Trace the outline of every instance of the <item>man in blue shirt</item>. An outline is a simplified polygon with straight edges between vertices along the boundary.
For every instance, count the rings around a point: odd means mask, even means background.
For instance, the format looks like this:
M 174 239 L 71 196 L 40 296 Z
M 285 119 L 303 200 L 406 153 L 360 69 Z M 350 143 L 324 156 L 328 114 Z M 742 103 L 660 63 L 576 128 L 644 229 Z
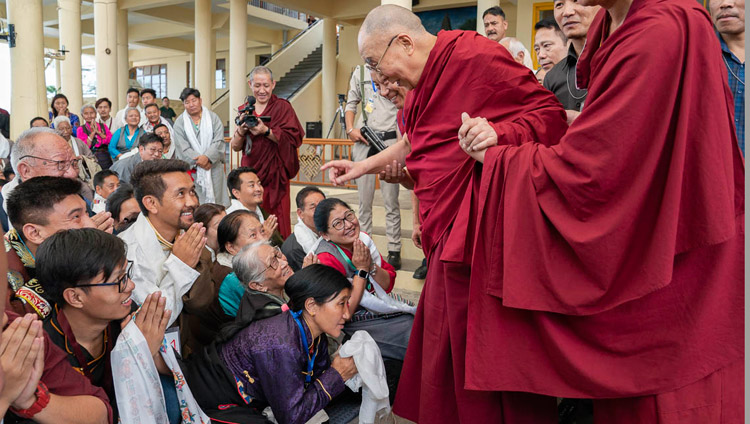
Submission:
M 745 0 L 710 0 L 709 5 L 711 14 L 719 36 L 722 50 L 723 60 L 727 68 L 728 82 L 734 97 L 735 111 L 734 115 L 736 132 L 739 144 L 744 156 L 744 118 L 745 110 L 744 103 L 745 81 L 745 37 L 744 16 Z

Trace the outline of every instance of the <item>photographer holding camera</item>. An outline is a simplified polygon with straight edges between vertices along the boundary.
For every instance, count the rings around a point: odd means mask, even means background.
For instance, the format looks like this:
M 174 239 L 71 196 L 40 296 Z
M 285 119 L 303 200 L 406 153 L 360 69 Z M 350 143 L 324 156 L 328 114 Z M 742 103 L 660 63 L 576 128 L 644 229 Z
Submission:
M 370 75 L 370 71 L 363 66 L 357 66 L 352 74 L 345 111 L 346 135 L 355 143 L 352 149 L 352 161 L 361 161 L 378 152 L 363 135 L 361 128 L 365 126 L 378 137 L 388 146 L 397 141 L 397 108 L 391 101 L 379 95 Z M 398 270 L 401 266 L 401 221 L 399 199 L 399 185 L 381 181 L 381 190 L 386 210 L 386 234 L 388 241 L 388 253 L 387 262 Z M 363 232 L 372 234 L 372 207 L 375 189 L 376 175 L 368 174 L 356 179 L 359 197 L 359 221 Z M 355 117 L 359 104 L 361 112 L 355 123 Z
M 285 239 L 291 234 L 290 203 L 290 192 L 289 181 L 299 172 L 299 161 L 297 149 L 302 143 L 304 131 L 290 103 L 272 94 L 275 84 L 271 70 L 263 66 L 257 66 L 251 71 L 248 83 L 253 93 L 255 104 L 252 98 L 238 108 L 239 114 L 235 121 L 238 125 L 231 141 L 232 151 L 243 151 L 241 165 L 254 168 L 264 190 L 263 199 L 263 209 L 278 218 L 278 230 Z

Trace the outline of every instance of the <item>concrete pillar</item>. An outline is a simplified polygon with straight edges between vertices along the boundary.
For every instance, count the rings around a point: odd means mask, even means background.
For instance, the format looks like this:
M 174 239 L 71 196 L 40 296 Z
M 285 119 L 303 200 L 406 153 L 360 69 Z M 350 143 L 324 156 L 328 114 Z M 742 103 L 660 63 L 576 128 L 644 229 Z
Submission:
M 113 106 L 113 113 L 126 106 L 126 92 L 129 87 L 129 76 L 128 72 L 130 67 L 129 60 L 129 51 L 128 42 L 129 38 L 128 29 L 128 14 L 127 10 L 120 10 L 118 7 L 117 14 L 117 23 L 116 27 L 117 37 L 117 86 L 119 105 Z
M 64 46 L 67 51 L 66 58 L 62 63 L 62 91 L 68 99 L 69 103 L 69 109 L 72 113 L 79 114 L 83 102 L 82 83 L 81 56 L 82 52 L 81 33 L 81 0 L 58 0 L 59 38 L 60 47 Z
M 321 114 L 323 122 L 324 138 L 328 130 L 329 126 L 334 118 L 337 106 L 337 99 L 335 87 L 337 66 L 336 59 L 336 23 L 334 19 L 326 17 L 323 21 L 323 38 L 322 61 L 322 93 Z M 338 138 L 341 129 L 335 124 L 334 129 L 331 133 L 332 138 Z
M 117 60 L 118 55 L 117 36 L 117 29 L 118 15 L 117 0 L 94 0 L 95 47 L 96 71 L 96 98 L 108 97 L 114 106 L 119 105 L 118 75 Z
M 44 73 L 44 60 L 42 10 L 42 0 L 6 0 L 8 24 L 14 24 L 16 33 L 16 46 L 10 49 L 11 87 L 11 111 L 10 135 L 13 140 L 27 128 L 31 119 L 36 116 L 47 117 L 46 87 Z
M 394 4 L 405 8 L 409 10 L 412 10 L 412 0 L 381 0 L 381 5 L 390 4 Z
M 215 30 L 212 30 L 211 33 L 210 57 L 209 64 L 210 62 L 211 78 L 211 84 L 210 97 L 203 101 L 209 100 L 207 107 L 211 108 L 209 104 L 216 99 L 216 71 L 217 69 L 216 64 L 217 60 L 216 53 L 216 36 L 217 34 Z
M 189 57 L 189 81 L 187 82 L 187 86 L 191 87 L 195 87 L 195 54 L 190 52 Z
M 482 16 L 485 10 L 495 6 L 499 6 L 499 0 L 477 0 L 477 24 L 476 29 L 478 33 L 482 35 L 486 35 L 484 31 L 484 24 Z
M 62 79 L 62 74 L 61 70 L 62 66 L 61 61 L 55 59 L 53 60 L 53 64 L 55 67 L 55 83 L 54 87 L 56 88 L 57 92 L 63 92 L 61 91 Z M 44 85 L 48 85 L 50 84 L 46 84 Z
M 195 74 L 194 87 L 198 89 L 204 98 L 204 103 L 206 107 L 210 104 L 209 100 L 214 79 L 211 70 L 215 68 L 215 64 L 211 65 L 211 38 L 212 32 L 211 28 L 212 24 L 211 13 L 211 0 L 195 0 L 195 60 L 194 69 Z
M 235 130 L 236 126 L 234 122 L 234 110 L 243 103 L 248 89 L 246 77 L 247 71 L 247 0 L 230 0 L 230 25 L 228 69 L 229 111 L 229 133 L 233 134 Z

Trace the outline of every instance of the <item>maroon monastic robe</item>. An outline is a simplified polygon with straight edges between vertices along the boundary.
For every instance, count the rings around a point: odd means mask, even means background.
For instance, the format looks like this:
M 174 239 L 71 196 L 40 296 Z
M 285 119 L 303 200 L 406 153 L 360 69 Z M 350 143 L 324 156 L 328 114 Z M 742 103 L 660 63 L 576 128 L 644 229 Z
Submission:
M 396 398 L 395 409 L 397 414 L 421 423 L 496 422 L 504 418 L 518 422 L 536 422 L 540 416 L 554 418 L 556 414 L 554 399 L 549 398 L 545 408 L 533 403 L 537 400 L 486 392 L 464 391 L 464 357 L 470 269 L 471 250 L 478 207 L 477 201 L 482 166 L 461 150 L 458 140 L 462 112 L 486 118 L 492 123 L 502 144 L 519 145 L 526 142 L 553 143 L 560 139 L 567 127 L 563 108 L 550 92 L 543 89 L 529 70 L 515 62 L 505 48 L 471 31 L 444 31 L 439 33 L 417 86 L 408 94 L 403 114 L 406 132 L 413 148 L 405 163 L 415 182 L 415 193 L 419 199 L 423 246 L 428 262 L 428 274 L 416 315 Z M 521 406 L 522 415 L 509 417 L 504 407 L 508 403 Z
M 304 131 L 290 103 L 286 100 L 272 95 L 265 109 L 261 115 L 270 116 L 271 121 L 266 124 L 278 141 L 274 142 L 262 135 L 252 136 L 252 144 L 249 154 L 243 154 L 241 165 L 254 168 L 264 189 L 262 208 L 270 214 L 276 215 L 278 222 L 278 230 L 285 239 L 291 234 L 290 201 L 290 192 L 289 181 L 296 176 L 299 170 L 299 162 L 297 149 L 302 143 Z
M 744 165 L 733 127 L 733 105 L 717 39 L 706 11 L 693 0 L 634 0 L 624 23 L 609 36 L 610 17 L 603 9 L 590 27 L 587 43 L 577 66 L 577 85 L 589 88 L 585 107 L 558 145 L 546 146 L 536 143 L 487 149 L 480 190 L 481 208 L 473 257 L 466 357 L 466 387 L 470 389 L 535 392 L 559 397 L 626 398 L 676 391 L 737 362 L 743 356 L 744 306 Z M 726 393 L 739 391 L 736 382 L 717 386 Z M 677 401 L 675 407 L 688 409 L 693 406 Z M 606 422 L 615 422 L 615 411 Z

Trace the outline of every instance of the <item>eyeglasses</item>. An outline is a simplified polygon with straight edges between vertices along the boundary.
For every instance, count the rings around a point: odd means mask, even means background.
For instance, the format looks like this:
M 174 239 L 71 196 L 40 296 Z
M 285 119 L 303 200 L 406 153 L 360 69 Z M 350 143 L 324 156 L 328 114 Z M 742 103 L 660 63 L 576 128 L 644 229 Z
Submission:
M 152 149 L 148 148 L 150 149 L 146 149 L 147 152 L 151 154 L 156 154 L 160 155 L 164 153 L 163 149 Z
M 270 269 L 277 270 L 279 266 L 279 260 L 283 258 L 284 257 L 279 247 L 274 247 L 274 253 L 268 265 L 264 270 L 264 272 L 270 268 Z
M 112 282 L 107 282 L 92 284 L 80 284 L 75 287 L 92 287 L 117 286 L 119 293 L 123 293 L 127 286 L 128 281 L 131 279 L 131 275 L 133 263 L 133 261 L 128 260 L 126 267 L 126 272 L 119 280 Z
M 368 70 L 376 72 L 379 74 L 383 74 L 379 67 L 381 62 L 389 48 L 393 42 L 398 36 L 398 34 L 397 34 L 392 37 L 388 43 L 386 48 L 381 56 L 374 66 L 373 65 L 368 63 L 364 66 L 366 66 Z
M 77 168 L 80 161 L 79 159 L 74 159 L 66 161 L 59 161 L 38 157 L 31 155 L 25 155 L 18 160 L 22 160 L 28 157 L 36 159 L 41 160 L 43 166 L 47 166 L 55 164 L 58 171 L 66 171 L 70 167 Z
M 345 220 L 353 225 L 356 221 L 356 217 L 353 211 L 350 210 L 345 214 L 343 219 L 337 219 L 333 220 L 330 226 L 336 230 L 340 230 L 344 229 L 345 225 Z

